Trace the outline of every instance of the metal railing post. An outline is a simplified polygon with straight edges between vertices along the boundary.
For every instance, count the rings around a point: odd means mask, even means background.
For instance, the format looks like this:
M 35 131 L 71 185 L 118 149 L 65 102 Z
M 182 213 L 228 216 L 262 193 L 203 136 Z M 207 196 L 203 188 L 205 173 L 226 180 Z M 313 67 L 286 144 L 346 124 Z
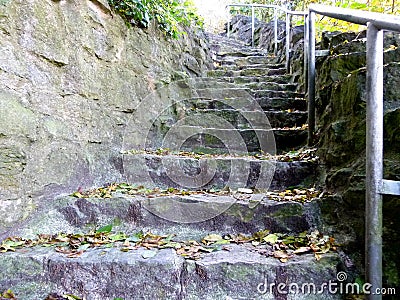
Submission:
M 308 91 L 308 47 L 306 47 L 310 44 L 308 42 L 309 34 L 309 30 L 308 15 L 305 15 L 304 18 L 304 32 L 303 36 L 304 44 L 303 50 L 304 48 L 304 57 L 303 66 L 304 86 L 304 93 L 307 93 Z
M 274 8 L 274 44 L 274 53 L 275 57 L 277 55 L 278 47 L 278 29 L 277 14 L 277 10 L 278 9 Z
M 230 7 L 231 6 L 227 5 L 228 10 L 228 14 L 227 29 L 227 37 L 230 38 L 230 15 L 231 17 L 230 11 Z
M 286 13 L 286 21 L 285 25 L 286 39 L 286 70 L 289 75 L 290 73 L 290 22 L 289 15 L 290 14 Z
M 379 29 L 371 23 L 368 23 L 367 36 L 367 82 L 366 86 L 367 92 L 367 115 L 366 158 L 366 276 L 367 282 L 372 285 L 371 292 L 382 287 L 382 195 L 380 194 L 383 175 L 383 31 Z M 374 300 L 382 299 L 382 295 L 376 295 L 370 294 L 367 299 Z
M 255 9 L 254 5 L 251 6 L 252 10 L 252 47 L 254 47 L 254 41 L 255 25 Z
M 315 79 L 316 75 L 315 66 L 315 13 L 309 10 L 308 21 L 308 29 L 309 33 L 308 42 L 309 45 L 308 50 L 308 145 L 312 146 L 314 142 L 315 122 Z

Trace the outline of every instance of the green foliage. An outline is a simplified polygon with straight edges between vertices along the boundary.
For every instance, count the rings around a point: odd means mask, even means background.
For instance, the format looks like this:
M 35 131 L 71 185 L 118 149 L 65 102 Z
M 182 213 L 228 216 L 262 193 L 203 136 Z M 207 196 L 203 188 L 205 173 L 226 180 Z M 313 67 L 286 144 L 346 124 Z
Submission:
M 352 0 L 294 0 L 290 1 L 286 0 L 287 1 L 280 1 L 283 5 L 293 10 L 307 10 L 310 4 L 315 3 L 345 8 L 356 9 L 389 14 L 400 14 L 400 2 L 397 0 L 360 0 L 356 1 Z M 364 27 L 359 25 L 322 16 L 318 16 L 316 27 L 318 32 L 327 31 L 359 31 L 364 29 Z M 258 19 L 269 22 L 273 16 L 273 9 L 266 9 L 256 8 L 255 14 Z M 279 1 L 269 0 L 241 0 L 240 3 L 276 4 L 279 5 Z M 251 8 L 232 8 L 231 13 L 239 13 L 247 15 L 251 14 Z M 299 25 L 303 24 L 303 20 L 301 18 L 295 25 Z
M 307 7 L 312 3 L 316 3 L 330 5 L 344 8 L 364 10 L 367 11 L 383 13 L 392 14 L 396 14 L 400 12 L 400 5 L 394 0 L 370 0 L 366 1 L 342 0 L 306 0 L 302 1 L 298 1 L 304 3 L 305 7 Z M 317 20 L 317 31 L 353 31 L 357 32 L 366 28 L 360 25 L 326 17 L 320 16 Z
M 202 27 L 203 25 L 203 20 L 197 15 L 195 6 L 191 0 L 162 0 L 158 1 L 152 0 L 108 0 L 111 7 L 119 14 L 123 17 L 127 24 L 147 28 L 152 20 L 156 20 L 160 29 L 161 29 L 168 35 L 174 38 L 178 38 L 183 32 L 179 29 L 181 25 L 186 26 L 192 25 Z

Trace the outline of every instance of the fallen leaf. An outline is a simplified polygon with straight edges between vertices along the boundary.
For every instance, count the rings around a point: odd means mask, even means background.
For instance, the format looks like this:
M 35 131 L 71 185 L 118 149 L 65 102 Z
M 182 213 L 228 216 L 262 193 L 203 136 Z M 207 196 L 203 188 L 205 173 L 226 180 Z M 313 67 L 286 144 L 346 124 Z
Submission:
M 279 239 L 277 235 L 273 234 L 270 234 L 268 235 L 262 239 L 267 243 L 275 244 L 278 240 Z
M 107 224 L 109 225 L 106 225 L 102 227 L 97 230 L 96 229 L 96 233 L 110 233 L 112 231 L 113 225 L 111 224 Z
M 294 254 L 300 254 L 309 252 L 311 249 L 310 247 L 301 247 L 293 251 Z

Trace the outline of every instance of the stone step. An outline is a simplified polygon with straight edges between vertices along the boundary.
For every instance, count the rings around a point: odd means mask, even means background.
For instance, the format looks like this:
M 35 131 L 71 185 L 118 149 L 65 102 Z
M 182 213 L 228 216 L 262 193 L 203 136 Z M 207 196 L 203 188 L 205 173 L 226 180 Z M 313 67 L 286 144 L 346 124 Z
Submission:
M 240 65 L 229 65 L 221 67 L 219 68 L 226 70 L 231 70 L 235 71 L 249 69 L 280 69 L 285 67 L 285 65 L 280 63 L 265 63 L 260 64 L 256 64 Z
M 248 46 L 244 41 L 236 39 L 225 37 L 227 36 L 215 35 L 211 35 L 207 34 L 207 40 L 210 45 L 219 45 L 217 46 L 224 45 L 231 46 L 244 47 Z
M 223 250 L 205 254 L 200 260 L 186 260 L 172 249 L 163 249 L 151 251 L 143 248 L 127 252 L 123 252 L 116 248 L 101 248 L 89 249 L 77 258 L 69 258 L 51 248 L 34 248 L 19 252 L 5 253 L 0 255 L 0 265 L 5 272 L 0 272 L 0 286 L 7 287 L 14 291 L 18 299 L 31 300 L 45 299 L 52 292 L 60 295 L 71 294 L 90 300 L 139 299 L 257 299 L 261 297 L 267 299 L 275 299 L 277 284 L 285 284 L 287 288 L 292 284 L 297 284 L 300 291 L 303 284 L 314 284 L 318 290 L 322 286 L 335 281 L 341 262 L 339 255 L 335 253 L 326 253 L 318 262 L 312 254 L 300 255 L 291 259 L 286 263 L 282 263 L 277 259 L 255 251 L 252 246 L 242 245 L 226 245 Z M 312 300 L 317 299 L 335 300 L 342 299 L 340 295 L 329 294 L 329 290 L 325 288 L 323 294 L 297 293 L 284 295 L 286 299 Z
M 296 127 L 300 127 L 307 123 L 307 112 L 301 111 L 265 111 L 267 112 L 259 111 L 249 111 L 233 109 L 198 109 L 196 110 L 186 110 L 185 114 L 181 114 L 179 118 L 185 118 L 188 116 L 192 116 L 191 120 L 200 120 L 199 124 L 191 124 L 194 125 L 200 125 L 205 123 L 204 119 L 210 119 L 216 116 L 224 119 L 238 129 L 248 129 L 252 128 L 257 129 L 263 129 L 271 127 L 273 128 Z
M 219 81 L 223 81 L 231 83 L 240 84 L 252 83 L 261 82 L 273 82 L 281 84 L 286 84 L 290 83 L 292 76 L 290 75 L 274 75 L 272 76 L 248 76 L 226 77 L 219 77 L 218 79 Z
M 239 88 L 243 88 L 255 91 L 264 90 L 278 91 L 282 91 L 295 92 L 297 88 L 297 84 L 289 83 L 279 83 L 268 81 L 245 83 L 240 84 L 223 80 L 213 81 L 206 81 L 202 80 L 194 84 L 193 88 L 199 89 L 210 88 L 217 88 L 215 87 L 224 88 L 230 88 L 234 89 Z
M 247 109 L 252 110 L 250 109 L 258 110 L 257 107 L 263 109 L 264 111 L 277 110 L 284 110 L 303 111 L 307 111 L 307 103 L 304 99 L 296 98 L 272 98 L 262 97 L 258 99 L 253 98 L 258 105 L 244 105 Z M 192 99 L 189 101 L 185 101 L 186 107 L 188 109 L 196 110 L 199 109 L 231 109 L 235 103 L 240 103 L 242 102 L 241 98 L 229 98 L 227 97 L 218 99 L 219 98 L 208 99 L 206 98 Z M 249 94 L 243 97 L 249 97 Z
M 310 232 L 320 229 L 319 206 L 318 201 L 312 201 L 303 203 L 291 201 L 277 201 L 272 199 L 268 194 L 250 194 L 236 193 L 227 194 L 199 193 L 181 195 L 177 194 L 153 195 L 129 195 L 128 193 L 116 192 L 105 198 L 78 198 L 70 196 L 61 196 L 51 201 L 44 211 L 34 217 L 14 234 L 29 239 L 34 239 L 39 234 L 55 235 L 61 232 L 70 234 L 90 231 L 113 223 L 113 232 L 123 232 L 127 234 L 134 234 L 138 232 L 151 232 L 158 235 L 174 235 L 174 239 L 179 241 L 192 240 L 200 240 L 210 234 L 242 234 L 250 236 L 255 233 L 267 229 L 271 232 L 297 235 L 303 232 Z
M 223 56 L 218 56 L 216 53 L 213 57 L 214 62 L 222 66 L 234 66 L 243 67 L 251 65 L 258 65 L 258 64 L 262 65 L 277 64 L 277 59 L 276 57 L 268 56 L 249 56 L 245 57 Z
M 172 125 L 164 124 L 160 127 L 154 127 L 147 138 L 147 144 L 146 148 L 150 149 L 165 148 L 176 150 L 183 150 L 192 152 L 204 152 L 206 148 L 208 153 L 214 153 L 213 149 L 218 153 L 227 153 L 229 152 L 238 154 L 255 153 L 269 153 L 273 155 L 276 153 L 281 153 L 297 149 L 305 145 L 307 138 L 307 131 L 303 127 L 289 128 L 280 128 L 272 129 L 265 120 L 265 118 L 259 118 L 253 122 L 260 121 L 256 126 L 263 127 L 262 129 L 253 128 L 247 129 L 237 129 L 231 124 L 223 122 L 221 118 L 212 117 L 212 120 L 218 122 L 221 126 L 212 128 L 203 124 L 209 119 L 201 118 L 187 118 L 180 123 Z M 203 123 L 198 126 L 197 123 Z
M 313 181 L 317 175 L 317 166 L 315 161 L 302 161 L 284 162 L 272 160 L 262 160 L 252 157 L 228 157 L 196 158 L 180 155 L 170 155 L 142 154 L 123 154 L 123 160 L 124 170 L 127 182 L 133 185 L 143 185 L 147 187 L 154 187 L 167 188 L 172 187 L 182 189 L 210 189 L 214 188 L 221 189 L 228 187 L 232 189 L 245 188 L 256 188 L 262 190 L 270 189 L 279 190 L 294 186 L 306 185 Z
M 247 56 L 243 57 L 227 56 L 221 56 L 215 53 L 212 57 L 215 62 L 221 65 L 228 67 L 239 67 L 243 68 L 248 66 L 257 65 L 263 66 L 268 65 L 282 65 L 282 63 L 278 62 L 276 57 L 270 56 Z
M 236 61 L 235 61 L 238 66 L 242 66 L 254 64 L 276 64 L 276 57 L 270 56 L 246 56 L 248 57 L 237 58 Z
M 304 94 L 299 92 L 283 91 L 270 90 L 266 89 L 268 90 L 262 90 L 252 91 L 251 93 L 256 99 L 265 98 L 293 98 L 304 99 Z
M 225 88 L 221 87 L 215 88 L 211 88 L 197 89 L 196 91 L 198 98 L 214 100 L 215 99 L 254 99 L 258 101 L 260 99 L 283 98 L 299 98 L 304 99 L 304 94 L 302 93 L 287 91 L 265 90 L 260 90 L 254 91 L 250 89 L 241 87 L 233 87 L 233 85 L 229 85 Z
M 234 51 L 228 51 L 230 50 L 225 51 L 221 50 L 216 53 L 217 59 L 220 59 L 224 57 L 238 57 L 236 58 L 243 57 L 241 58 L 248 57 L 261 56 L 266 57 L 267 52 L 261 49 L 257 48 L 246 47 L 246 46 L 239 49 L 235 49 Z
M 234 41 L 228 43 L 215 41 L 208 42 L 210 50 L 215 54 L 218 55 L 218 53 L 223 53 L 221 54 L 228 53 L 235 53 L 243 51 L 250 51 L 254 52 L 252 48 L 247 46 L 246 44 L 238 43 Z
M 249 69 L 237 70 L 232 70 L 218 69 L 207 71 L 207 76 L 212 77 L 240 77 L 245 76 L 260 77 L 278 75 L 286 75 L 286 69 L 284 68 L 247 68 Z
M 261 97 L 256 100 L 262 109 L 267 110 L 276 110 L 280 109 L 285 110 L 292 110 L 307 111 L 307 101 L 302 98 L 282 98 L 276 97 L 272 98 L 268 97 Z
M 254 91 L 263 90 L 286 91 L 291 92 L 295 92 L 297 88 L 297 84 L 290 83 L 286 84 L 273 82 L 253 82 L 255 83 L 250 83 L 239 85 L 250 89 Z

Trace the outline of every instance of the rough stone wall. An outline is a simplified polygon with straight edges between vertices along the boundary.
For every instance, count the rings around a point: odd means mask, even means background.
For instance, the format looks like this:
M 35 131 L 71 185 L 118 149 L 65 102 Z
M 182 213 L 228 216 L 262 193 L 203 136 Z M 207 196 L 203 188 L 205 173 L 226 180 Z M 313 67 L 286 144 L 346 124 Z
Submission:
M 329 49 L 330 55 L 326 57 L 316 57 L 316 103 L 317 143 L 323 175 L 321 181 L 327 190 L 332 193 L 331 201 L 319 201 L 324 227 L 320 229 L 325 233 L 333 235 L 355 262 L 354 276 L 362 275 L 364 263 L 365 177 L 366 93 L 365 89 L 366 77 L 366 33 L 338 32 L 331 33 L 327 32 L 322 34 L 322 41 L 315 46 L 319 50 Z M 384 179 L 400 180 L 400 52 L 400 34 L 386 33 L 384 43 L 384 105 L 385 109 L 384 126 Z M 383 196 L 384 283 L 386 287 L 394 287 L 400 290 L 400 259 L 397 252 L 400 247 L 400 204 L 399 197 Z M 303 27 L 294 27 L 291 39 L 291 61 L 292 81 L 300 83 L 300 90 L 304 87 L 305 80 L 303 68 L 304 60 Z M 236 38 L 251 43 L 251 21 L 249 17 L 237 16 L 232 21 L 231 28 Z M 256 44 L 267 49 L 269 54 L 273 49 L 273 35 L 264 33 L 272 32 L 272 24 L 256 22 Z M 284 43 L 282 39 L 278 46 L 278 55 L 284 60 Z M 270 37 L 263 41 L 263 36 Z
M 28 216 L 39 206 L 44 205 L 56 194 L 121 180 L 123 176 L 119 154 L 127 123 L 142 99 L 158 87 L 182 77 L 200 75 L 209 63 L 202 33 L 184 35 L 179 41 L 166 38 L 154 25 L 148 29 L 128 28 L 122 19 L 111 11 L 106 0 L 41 0 L 1 0 L 0 5 L 0 234 Z
M 317 97 L 316 101 L 317 115 L 317 135 L 320 159 L 325 166 L 326 174 L 325 182 L 326 188 L 334 194 L 331 204 L 326 202 L 321 208 L 327 225 L 327 229 L 341 236 L 346 245 L 348 254 L 350 252 L 362 271 L 364 247 L 365 191 L 365 181 L 366 87 L 366 74 L 365 31 L 359 34 L 351 33 L 343 33 L 325 34 L 324 38 L 320 45 L 321 49 L 329 49 L 331 54 L 327 57 L 317 59 Z M 400 180 L 400 146 L 399 142 L 400 118 L 400 51 L 400 35 L 387 33 L 385 37 L 384 74 L 384 105 L 385 109 L 384 126 L 384 175 L 385 179 Z M 384 282 L 387 287 L 400 287 L 400 262 L 397 252 L 400 239 L 399 231 L 400 223 L 398 216 L 400 212 L 400 202 L 398 197 L 390 197 L 384 196 L 383 222 L 384 230 Z

